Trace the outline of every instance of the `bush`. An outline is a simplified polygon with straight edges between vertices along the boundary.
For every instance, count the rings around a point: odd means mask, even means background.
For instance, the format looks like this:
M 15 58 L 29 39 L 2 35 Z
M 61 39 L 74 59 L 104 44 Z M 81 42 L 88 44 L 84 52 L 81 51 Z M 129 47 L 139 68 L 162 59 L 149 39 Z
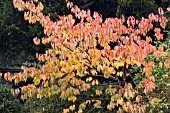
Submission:
M 30 113 L 61 113 L 65 107 L 69 107 L 67 106 L 69 105 L 67 101 L 61 101 L 61 99 L 56 95 L 54 95 L 48 98 L 37 99 L 36 97 L 31 98 L 26 100 L 26 102 L 24 104 L 23 108 L 23 112 Z
M 5 83 L 6 84 L 0 84 L 0 109 L 1 113 L 19 113 L 21 111 L 22 105 L 20 104 L 20 100 L 16 98 L 16 97 L 11 94 L 10 89 L 11 91 L 11 86 L 9 84 Z M 0 79 L 0 83 L 2 83 L 2 79 Z

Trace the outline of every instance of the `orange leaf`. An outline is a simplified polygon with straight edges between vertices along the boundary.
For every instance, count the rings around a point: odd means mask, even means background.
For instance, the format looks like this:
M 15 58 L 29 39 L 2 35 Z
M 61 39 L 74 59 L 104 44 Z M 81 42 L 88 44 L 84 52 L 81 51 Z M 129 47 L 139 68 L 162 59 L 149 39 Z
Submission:
M 33 40 L 36 45 L 40 44 L 40 39 L 36 37 L 33 39 Z
M 76 110 L 75 109 L 75 105 L 72 105 L 68 108 L 72 111 Z
M 97 74 L 96 70 L 92 69 L 91 71 L 92 75 L 96 75 Z
M 69 111 L 69 109 L 63 109 L 63 113 L 68 113 Z
M 77 99 L 74 95 L 72 97 L 71 95 L 68 99 L 68 101 L 73 101 L 74 103 Z
M 100 90 L 96 90 L 96 95 L 99 95 L 99 97 L 102 93 L 102 91 Z

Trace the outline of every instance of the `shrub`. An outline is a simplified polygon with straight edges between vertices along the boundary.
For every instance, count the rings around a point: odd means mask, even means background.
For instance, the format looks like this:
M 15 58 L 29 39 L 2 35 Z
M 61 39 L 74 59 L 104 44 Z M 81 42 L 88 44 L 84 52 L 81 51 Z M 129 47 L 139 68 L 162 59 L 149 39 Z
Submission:
M 36 97 L 31 98 L 27 99 L 23 106 L 23 110 L 21 111 L 28 113 L 40 113 L 38 112 L 43 113 L 61 113 L 62 111 L 65 107 L 70 107 L 67 105 L 69 105 L 67 101 L 61 101 L 61 99 L 57 96 L 59 95 L 54 95 L 48 98 L 37 99 Z
M 9 84 L 0 84 L 0 109 L 1 113 L 19 113 L 20 110 L 21 112 L 21 107 L 20 100 L 18 99 L 10 93 L 11 87 Z M 2 83 L 2 79 L 0 79 L 0 83 Z
M 71 11 L 80 22 L 75 22 L 75 20 L 71 14 L 64 16 L 59 16 L 60 20 L 51 21 L 49 16 L 46 16 L 42 14 L 43 7 L 42 3 L 37 0 L 30 0 L 26 2 L 19 0 L 14 0 L 14 6 L 20 10 L 28 9 L 24 14 L 24 18 L 30 22 L 28 23 L 34 23 L 38 20 L 43 27 L 46 37 L 41 38 L 35 37 L 33 42 L 37 45 L 41 43 L 44 44 L 51 44 L 51 49 L 46 50 L 46 54 L 36 54 L 36 56 L 40 61 L 45 63 L 39 68 L 32 68 L 22 67 L 24 71 L 18 74 L 5 73 L 5 79 L 9 81 L 13 80 L 16 84 L 20 82 L 27 81 L 27 79 L 33 79 L 33 84 L 29 84 L 26 86 L 21 87 L 21 98 L 24 99 L 34 96 L 38 98 L 46 98 L 56 94 L 63 100 L 68 100 L 69 102 L 63 111 L 65 113 L 73 111 L 82 112 L 87 112 L 88 108 L 93 107 L 92 111 L 99 112 L 103 110 L 110 112 L 115 112 L 120 113 L 124 111 L 127 112 L 145 112 L 148 105 L 155 103 L 158 100 L 147 95 L 155 89 L 155 79 L 151 72 L 155 62 L 145 60 L 148 54 L 153 54 L 153 57 L 158 57 L 164 53 L 163 47 L 159 46 L 158 48 L 151 43 L 153 39 L 163 40 L 163 35 L 160 28 L 164 29 L 168 20 L 164 15 L 164 12 L 162 8 L 158 8 L 159 15 L 149 14 L 148 19 L 142 18 L 140 21 L 131 16 L 125 19 L 123 15 L 120 19 L 116 18 L 107 18 L 103 23 L 101 15 L 96 12 L 93 13 L 93 18 L 91 15 L 90 10 L 81 10 L 71 2 L 67 0 L 67 7 L 71 9 Z M 139 67 L 141 69 L 141 75 L 138 75 L 137 80 L 134 79 L 137 75 L 129 73 L 129 68 L 133 67 Z M 20 89 L 12 89 L 12 93 L 16 94 L 20 93 Z M 148 31 L 153 31 L 155 36 L 153 37 L 148 36 Z M 152 22 L 156 22 L 160 27 L 153 25 Z M 168 7 L 166 12 L 170 11 L 170 7 Z

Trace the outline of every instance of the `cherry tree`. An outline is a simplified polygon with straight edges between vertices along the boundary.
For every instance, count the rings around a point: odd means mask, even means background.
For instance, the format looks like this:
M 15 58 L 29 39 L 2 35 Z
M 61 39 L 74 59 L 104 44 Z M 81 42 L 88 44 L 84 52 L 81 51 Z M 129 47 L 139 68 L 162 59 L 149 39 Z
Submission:
M 170 12 L 170 5 L 165 13 L 162 8 L 158 9 L 159 14 L 149 14 L 148 18 L 143 18 L 140 20 L 135 19 L 135 17 L 131 16 L 126 19 L 122 14 L 122 18 L 107 18 L 106 20 L 102 20 L 102 16 L 96 12 L 92 13 L 88 10 L 82 10 L 77 6 L 68 0 L 66 0 L 67 4 L 67 8 L 71 10 L 72 14 L 61 16 L 59 16 L 59 20 L 53 21 L 50 19 L 50 15 L 44 15 L 42 12 L 44 8 L 43 4 L 37 0 L 27 0 L 26 2 L 22 0 L 13 0 L 14 7 L 21 11 L 24 11 L 24 19 L 28 21 L 31 25 L 36 22 L 40 23 L 44 29 L 45 37 L 35 37 L 33 41 L 36 45 L 41 44 L 50 44 L 51 48 L 47 50 L 44 54 L 36 54 L 37 59 L 44 63 L 40 68 L 36 68 L 32 67 L 30 68 L 23 66 L 23 72 L 14 74 L 8 73 L 5 74 L 5 79 L 9 81 L 14 81 L 16 85 L 21 82 L 26 82 L 29 78 L 33 79 L 33 83 L 16 89 L 11 89 L 12 94 L 19 94 L 21 88 L 21 98 L 24 99 L 29 98 L 36 95 L 37 98 L 49 97 L 52 95 L 59 95 L 61 99 L 71 101 L 72 103 L 69 108 L 63 109 L 64 113 L 71 111 L 75 111 L 79 113 L 83 112 L 86 108 L 87 105 L 93 105 L 96 109 L 99 108 L 105 107 L 109 110 L 117 109 L 117 113 L 126 112 L 130 112 L 141 113 L 146 112 L 146 106 L 142 103 L 144 100 L 142 95 L 147 95 L 155 89 L 155 79 L 151 72 L 151 71 L 154 66 L 154 62 L 150 61 L 148 62 L 144 59 L 151 53 L 155 57 L 157 57 L 164 53 L 163 47 L 161 46 L 157 47 L 152 44 L 152 38 L 147 34 L 150 30 L 154 31 L 157 40 L 163 40 L 163 35 L 160 29 L 165 29 L 168 20 L 163 14 Z M 102 106 L 102 101 L 99 99 L 95 99 L 91 98 L 91 95 L 87 95 L 86 99 L 79 102 L 78 109 L 76 109 L 76 105 L 77 97 L 81 96 L 82 92 L 86 92 L 96 86 L 98 86 L 92 93 L 97 96 L 105 95 L 109 95 L 110 99 L 107 105 Z M 136 66 L 142 68 L 145 76 L 140 82 L 136 82 L 133 78 L 135 76 L 128 72 L 129 66 Z M 162 28 L 154 26 L 153 22 L 159 23 Z M 148 101 L 155 102 L 156 98 L 150 98 Z M 81 21 L 77 23 L 74 17 L 73 19 L 73 15 Z M 126 81 L 128 77 L 132 78 L 131 82 Z M 116 88 L 115 84 L 120 86 Z M 101 80 L 97 79 L 99 78 L 104 78 Z M 108 82 L 103 80 L 108 80 Z

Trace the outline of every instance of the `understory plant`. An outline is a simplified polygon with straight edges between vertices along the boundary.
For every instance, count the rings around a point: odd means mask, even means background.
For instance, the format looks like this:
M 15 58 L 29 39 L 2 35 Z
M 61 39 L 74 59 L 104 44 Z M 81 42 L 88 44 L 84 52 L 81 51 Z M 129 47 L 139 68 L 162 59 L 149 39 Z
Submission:
M 6 83 L 0 78 L 0 109 L 1 113 L 21 113 L 18 111 L 21 111 L 22 105 L 20 104 L 20 100 L 18 99 L 10 93 L 11 87 L 12 86 Z
M 36 45 L 41 44 L 50 44 L 51 48 L 47 50 L 44 54 L 36 54 L 37 59 L 42 62 L 42 66 L 35 68 L 22 66 L 23 72 L 14 74 L 8 73 L 5 74 L 5 79 L 16 84 L 30 80 L 33 82 L 18 88 L 11 89 L 12 94 L 20 94 L 22 99 L 26 99 L 35 96 L 40 99 L 49 97 L 54 95 L 58 95 L 62 101 L 68 101 L 69 106 L 63 106 L 63 113 L 71 112 L 75 112 L 79 113 L 84 112 L 114 112 L 121 113 L 125 112 L 138 113 L 142 113 L 146 112 L 146 107 L 154 104 L 157 100 L 156 98 L 148 96 L 155 88 L 155 78 L 152 74 L 152 70 L 155 65 L 153 61 L 147 61 L 146 59 L 149 54 L 153 55 L 152 57 L 156 58 L 163 54 L 169 55 L 169 52 L 165 52 L 161 44 L 157 47 L 153 42 L 153 40 L 163 40 L 164 37 L 161 29 L 165 29 L 168 20 L 163 14 L 170 12 L 170 5 L 165 13 L 162 8 L 158 9 L 159 14 L 149 14 L 147 18 L 142 17 L 139 21 L 132 16 L 125 18 L 122 14 L 122 18 L 108 18 L 104 21 L 102 20 L 102 16 L 96 12 L 92 13 L 88 10 L 81 10 L 70 1 L 66 0 L 68 9 L 71 9 L 71 14 L 63 16 L 59 16 L 59 20 L 53 21 L 50 19 L 50 15 L 44 15 L 42 12 L 44 7 L 42 3 L 37 0 L 30 0 L 26 1 L 20 0 L 13 0 L 14 7 L 21 11 L 24 11 L 24 19 L 28 21 L 31 25 L 36 22 L 40 23 L 44 29 L 45 38 L 35 37 L 33 41 Z M 138 67 L 141 69 L 140 74 L 134 74 L 129 71 L 134 67 Z M 168 59 L 165 63 L 168 69 L 170 62 Z M 89 107 L 93 107 L 92 111 L 88 111 Z M 153 36 L 148 34 L 153 31 Z

